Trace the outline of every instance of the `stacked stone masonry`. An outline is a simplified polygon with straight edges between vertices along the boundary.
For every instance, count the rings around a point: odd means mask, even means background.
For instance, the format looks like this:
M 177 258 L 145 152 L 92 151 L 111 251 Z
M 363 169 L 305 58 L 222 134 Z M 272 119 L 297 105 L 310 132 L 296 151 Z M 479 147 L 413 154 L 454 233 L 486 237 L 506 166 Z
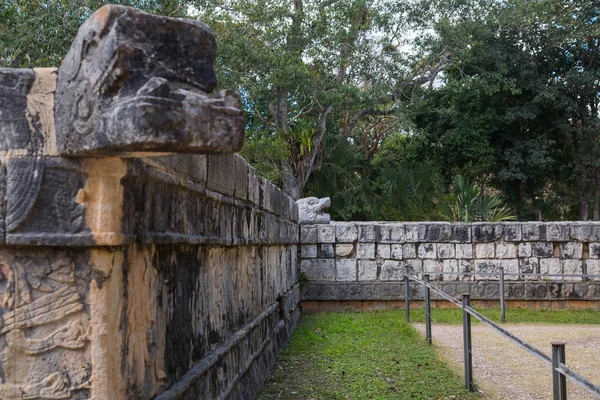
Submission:
M 332 222 L 328 224 L 301 225 L 301 272 L 307 282 L 303 289 L 302 300 L 401 300 L 404 295 L 402 281 L 406 270 L 420 277 L 425 274 L 446 292 L 455 296 L 470 292 L 474 299 L 497 299 L 499 295 L 498 273 L 501 266 L 505 272 L 506 299 L 525 300 L 568 299 L 600 300 L 600 223 L 561 222 L 557 223 L 526 222 L 520 223 L 475 223 L 471 224 L 447 223 Z M 422 288 L 412 284 L 415 299 L 422 298 Z M 555 276 L 551 274 L 580 275 L 579 277 Z
M 243 122 L 238 96 L 230 91 L 210 94 L 216 83 L 212 66 L 215 55 L 215 40 L 207 26 L 198 22 L 149 15 L 127 7 L 105 6 L 92 15 L 80 30 L 61 68 L 0 69 L 0 399 L 253 399 L 280 350 L 288 340 L 299 316 L 298 253 L 298 210 L 294 201 L 261 177 L 236 153 L 243 141 Z

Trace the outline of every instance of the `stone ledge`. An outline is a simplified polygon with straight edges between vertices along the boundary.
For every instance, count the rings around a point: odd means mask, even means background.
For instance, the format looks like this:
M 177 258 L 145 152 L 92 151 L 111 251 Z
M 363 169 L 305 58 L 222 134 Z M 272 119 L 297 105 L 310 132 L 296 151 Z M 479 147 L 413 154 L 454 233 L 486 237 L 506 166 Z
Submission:
M 302 301 L 334 300 L 338 301 L 357 300 L 367 301 L 372 300 L 404 300 L 404 286 L 403 282 L 392 283 L 386 282 L 369 283 L 363 282 L 344 283 L 340 282 L 309 282 L 302 289 Z M 513 300 L 540 300 L 563 299 L 586 300 L 600 300 L 600 283 L 564 282 L 544 282 L 546 283 L 522 281 L 506 283 L 505 287 L 506 299 Z M 440 288 L 446 293 L 456 297 L 463 293 L 470 293 L 474 300 L 480 299 L 482 300 L 499 299 L 499 289 L 498 282 L 481 281 L 479 282 L 439 282 Z M 424 295 L 423 286 L 413 283 L 411 285 L 411 298 L 415 300 L 422 300 Z M 438 295 L 432 295 L 432 299 L 439 300 Z

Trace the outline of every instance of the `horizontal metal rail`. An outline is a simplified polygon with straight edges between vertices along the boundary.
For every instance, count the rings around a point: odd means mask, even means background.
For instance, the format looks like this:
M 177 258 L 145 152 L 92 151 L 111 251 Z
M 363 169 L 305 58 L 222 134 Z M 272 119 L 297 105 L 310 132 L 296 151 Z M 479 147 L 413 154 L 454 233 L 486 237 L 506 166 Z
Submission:
M 465 306 L 458 300 L 435 287 L 428 282 L 417 278 L 413 276 L 407 275 L 408 279 L 413 281 L 426 287 L 435 293 L 459 307 L 485 324 L 513 342 L 526 351 L 539 359 L 552 367 L 552 358 L 541 351 L 500 326 L 475 310 L 469 306 Z M 554 369 L 562 374 L 600 399 L 600 387 L 579 374 L 562 362 Z
M 551 357 L 547 355 L 540 350 L 524 341 L 508 331 L 473 309 L 472 307 L 466 307 L 465 310 L 471 315 L 509 339 L 531 354 L 538 358 L 547 364 L 552 365 Z M 461 308 L 463 308 L 462 304 L 458 300 L 427 283 L 417 278 L 410 276 L 409 279 L 428 287 L 439 295 Z
M 506 272 L 503 274 L 512 276 L 537 277 L 569 277 L 588 278 L 600 279 L 600 274 L 569 274 L 533 273 L 512 273 Z M 417 271 L 413 271 L 416 273 L 434 275 L 452 275 L 475 276 L 499 276 L 501 272 L 447 272 Z

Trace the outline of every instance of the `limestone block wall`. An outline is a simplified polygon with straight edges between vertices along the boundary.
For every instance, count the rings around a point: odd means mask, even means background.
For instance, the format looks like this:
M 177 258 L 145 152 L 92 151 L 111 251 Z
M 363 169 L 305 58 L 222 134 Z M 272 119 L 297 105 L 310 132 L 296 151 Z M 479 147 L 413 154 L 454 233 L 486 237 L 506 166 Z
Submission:
M 544 223 L 534 222 L 512 223 L 475 223 L 471 224 L 447 223 L 332 222 L 328 224 L 301 225 L 301 270 L 305 283 L 302 300 L 402 300 L 404 295 L 402 282 L 406 266 L 412 274 L 428 273 L 445 292 L 454 295 L 470 292 L 474 299 L 497 299 L 499 295 L 498 275 L 488 276 L 503 267 L 505 274 L 507 299 L 522 300 L 578 299 L 600 300 L 600 225 L 593 222 L 580 223 L 576 222 Z M 577 274 L 581 277 L 557 277 L 550 274 Z M 417 287 L 412 297 L 421 298 L 421 290 Z M 527 274 L 541 274 L 547 276 L 533 276 Z
M 215 55 L 214 38 L 204 23 L 154 16 L 127 7 L 104 6 L 83 25 L 61 69 L 0 69 L 0 399 L 253 399 L 279 351 L 290 336 L 299 316 L 298 253 L 298 212 L 296 204 L 271 183 L 263 179 L 236 153 L 243 141 L 243 121 L 238 96 L 231 92 L 209 94 L 216 83 L 212 66 Z

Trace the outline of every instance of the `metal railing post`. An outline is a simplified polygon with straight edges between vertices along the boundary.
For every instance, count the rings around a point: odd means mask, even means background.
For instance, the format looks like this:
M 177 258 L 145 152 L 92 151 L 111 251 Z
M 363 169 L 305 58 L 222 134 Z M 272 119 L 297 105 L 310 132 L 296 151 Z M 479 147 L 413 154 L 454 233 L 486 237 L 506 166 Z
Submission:
M 500 290 L 500 301 L 501 321 L 505 322 L 506 318 L 505 303 L 505 293 L 504 278 L 505 280 L 504 273 L 504 268 L 500 266 L 500 284 L 499 282 Z
M 566 360 L 565 353 L 565 346 L 566 342 L 562 341 L 551 341 L 552 349 L 552 366 L 553 388 L 553 400 L 567 400 L 566 381 L 566 376 L 557 370 L 562 362 L 564 365 Z
M 425 300 L 426 334 L 426 340 L 430 345 L 432 342 L 432 338 L 431 315 L 431 299 L 430 288 L 427 286 L 425 286 Z M 425 283 L 429 284 L 430 278 L 428 274 L 423 276 Z
M 469 391 L 473 391 L 472 361 L 472 354 L 471 331 L 471 315 L 467 312 L 466 307 L 470 307 L 470 294 L 463 294 L 462 297 L 463 321 L 463 334 L 464 360 L 465 382 L 465 388 Z
M 404 276 L 404 280 L 405 302 L 405 314 L 406 322 L 410 322 L 410 281 L 408 275 L 409 270 L 408 266 L 405 267 Z

